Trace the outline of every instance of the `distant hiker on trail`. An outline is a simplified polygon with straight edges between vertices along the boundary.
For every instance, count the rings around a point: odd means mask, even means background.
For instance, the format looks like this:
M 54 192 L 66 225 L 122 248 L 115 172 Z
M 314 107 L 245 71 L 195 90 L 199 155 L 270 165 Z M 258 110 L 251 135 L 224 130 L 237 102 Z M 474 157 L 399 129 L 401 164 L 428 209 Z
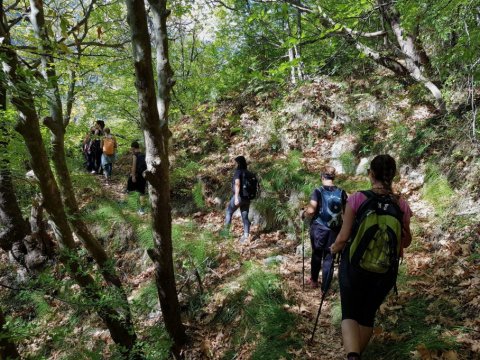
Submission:
M 117 142 L 115 137 L 110 134 L 110 129 L 105 127 L 104 132 L 105 136 L 103 138 L 101 142 L 102 153 L 101 160 L 102 166 L 106 180 L 110 180 L 112 174 L 112 170 L 113 164 L 115 160 L 115 156 L 117 147 Z
M 145 214 L 144 207 L 144 202 L 146 187 L 146 181 L 143 175 L 144 172 L 147 168 L 145 157 L 145 154 L 141 152 L 139 144 L 136 140 L 131 143 L 132 163 L 129 177 L 127 183 L 127 192 L 135 191 L 140 194 L 140 200 L 139 198 L 140 206 L 138 213 L 141 215 Z
M 239 241 L 243 243 L 250 240 L 250 222 L 248 217 L 250 204 L 251 200 L 256 197 L 258 188 L 258 182 L 255 175 L 247 170 L 247 163 L 244 156 L 239 156 L 234 159 L 237 165 L 237 167 L 234 173 L 232 181 L 232 192 L 233 194 L 229 202 L 226 210 L 225 227 L 224 233 L 228 234 L 230 229 L 233 213 L 239 208 L 240 208 L 243 225 L 243 229 L 244 233 Z
M 330 251 L 330 247 L 335 240 L 341 227 L 343 213 L 347 199 L 347 195 L 345 191 L 335 186 L 334 181 L 336 173 L 334 167 L 328 166 L 322 170 L 321 176 L 322 186 L 313 191 L 310 202 L 306 209 L 302 213 L 302 218 L 309 218 L 313 217 L 310 227 L 310 235 L 312 251 L 311 264 L 311 278 L 307 281 L 314 289 L 319 287 L 318 280 L 321 267 L 322 269 L 322 284 L 326 284 L 326 277 L 332 263 L 333 257 Z
M 95 156 L 92 145 L 93 145 L 93 138 L 95 134 L 95 127 L 92 126 L 89 131 L 86 135 L 83 141 L 82 150 L 83 153 L 85 158 L 86 163 L 85 165 L 88 172 L 94 171 L 95 165 Z
M 343 250 L 339 273 L 342 315 L 342 329 L 343 345 L 349 360 L 357 360 L 366 347 L 373 332 L 374 320 L 376 312 L 390 291 L 395 285 L 398 271 L 399 259 L 404 249 L 411 244 L 410 220 L 412 213 L 407 202 L 393 193 L 392 184 L 396 171 L 396 162 L 390 155 L 379 155 L 373 159 L 368 170 L 371 186 L 371 190 L 358 192 L 348 198 L 341 230 L 331 248 L 332 253 L 337 253 Z
M 91 143 L 90 148 L 93 155 L 93 168 L 91 172 L 93 174 L 100 174 L 102 170 L 102 162 L 101 164 L 102 153 L 101 140 L 104 135 L 103 128 L 104 130 L 104 122 L 98 119 L 94 125 L 94 131 L 91 137 Z

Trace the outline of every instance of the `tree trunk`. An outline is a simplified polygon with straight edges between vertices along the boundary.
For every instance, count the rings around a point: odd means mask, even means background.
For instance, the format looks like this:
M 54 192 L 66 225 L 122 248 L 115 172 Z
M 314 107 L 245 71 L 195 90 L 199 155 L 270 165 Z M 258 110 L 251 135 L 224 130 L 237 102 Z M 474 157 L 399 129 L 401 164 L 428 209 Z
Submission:
M 290 68 L 291 76 L 290 74 L 292 84 L 294 84 L 295 85 L 297 83 L 296 78 L 296 68 L 293 64 Z M 288 49 L 288 58 L 290 63 L 294 63 L 293 62 L 295 59 L 294 52 L 294 48 L 292 47 Z
M 62 105 L 52 49 L 45 27 L 43 4 L 41 0 L 31 0 L 32 13 L 31 22 L 37 36 L 41 41 L 42 47 L 42 65 L 43 75 L 48 85 L 48 99 L 51 116 L 44 119 L 44 123 L 49 129 L 51 133 L 52 159 L 59 182 L 60 189 L 70 221 L 75 231 L 87 250 L 99 266 L 105 280 L 119 289 L 125 302 L 123 306 L 128 322 L 132 328 L 130 312 L 126 295 L 123 289 L 122 283 L 115 271 L 115 267 L 102 246 L 92 234 L 82 219 L 76 198 L 65 154 L 64 139 L 66 131 L 66 127 L 69 123 L 73 103 L 75 88 L 75 72 L 71 72 L 71 81 L 67 96 L 67 107 L 66 118 L 63 117 Z
M 0 309 L 0 332 L 1 336 L 0 337 L 0 359 L 20 359 L 20 356 L 15 345 L 9 338 L 4 329 L 5 323 L 5 318 L 1 306 Z
M 149 194 L 152 206 L 152 226 L 155 247 L 148 252 L 155 265 L 156 284 L 163 316 L 166 328 L 174 343 L 173 352 L 175 357 L 179 357 L 180 349 L 186 341 L 185 330 L 181 320 L 173 267 L 171 228 L 171 215 L 169 173 L 168 145 L 170 134 L 168 127 L 168 111 L 170 99 L 170 91 L 173 84 L 172 73 L 168 58 L 168 47 L 166 27 L 166 18 L 170 13 L 164 0 L 156 1 L 149 1 L 152 10 L 157 58 L 158 94 L 156 98 L 152 61 L 150 39 L 144 2 L 140 0 L 127 0 L 127 19 L 131 29 L 133 53 L 141 124 L 145 139 L 147 167 L 146 177 L 149 183 Z
M 97 312 L 107 326 L 115 343 L 119 345 L 125 357 L 129 357 L 130 353 L 134 346 L 136 339 L 131 327 L 125 320 L 125 315 L 120 312 L 112 305 L 101 301 L 101 289 L 91 275 L 87 274 L 77 260 L 75 243 L 59 192 L 58 186 L 50 166 L 40 129 L 38 116 L 34 107 L 34 99 L 27 81 L 22 72 L 18 72 L 18 60 L 15 52 L 7 47 L 5 51 L 6 57 L 4 61 L 8 66 L 4 68 L 7 76 L 16 89 L 12 94 L 11 101 L 17 109 L 20 115 L 15 128 L 23 137 L 31 158 L 31 166 L 38 180 L 44 201 L 44 205 L 50 217 L 50 221 L 56 238 L 61 248 L 60 259 L 89 299 L 97 304 Z M 5 28 L 3 21 L 0 25 L 0 36 L 6 38 Z
M 22 242 L 25 236 L 29 234 L 30 230 L 27 223 L 23 217 L 15 194 L 11 176 L 10 165 L 7 155 L 9 139 L 8 129 L 6 128 L 6 124 L 2 122 L 0 125 L 0 215 L 0 224 L 5 228 L 0 233 L 0 248 L 8 252 L 14 249 L 13 255 L 17 262 L 24 265 L 24 257 L 26 250 Z M 0 111 L 7 111 L 7 93 L 2 80 L 0 83 Z
M 417 48 L 413 37 L 406 32 L 401 25 L 400 15 L 399 14 L 394 7 L 391 2 L 387 2 L 379 1 L 379 7 L 382 15 L 389 24 L 394 34 L 405 61 L 405 68 L 408 69 L 409 75 L 411 77 L 416 81 L 422 83 L 432 94 L 436 100 L 438 108 L 443 112 L 445 109 L 445 104 L 440 90 L 427 76 L 422 68 L 425 65 L 429 65 L 425 58 L 426 54 L 422 54 Z
M 302 60 L 301 62 L 301 55 L 302 51 L 301 47 L 302 31 L 302 14 L 300 9 L 297 9 L 296 18 L 297 16 L 297 35 L 298 45 L 294 45 L 295 54 L 295 58 L 300 60 L 299 61 L 297 68 L 298 77 L 300 81 L 303 81 L 305 77 L 304 76 L 304 64 Z
M 17 250 L 14 255 L 15 258 L 19 263 L 24 264 L 24 259 L 23 257 L 26 252 L 22 242 L 25 237 L 31 233 L 28 224 L 23 217 L 15 194 L 10 171 L 8 167 L 8 161 L 2 160 L 0 164 L 0 223 L 3 225 L 4 229 L 0 234 L 0 247 L 7 252 L 12 250 L 12 248 L 16 248 Z M 6 153 L 5 146 L 1 142 L 0 145 L 0 151 L 4 154 Z

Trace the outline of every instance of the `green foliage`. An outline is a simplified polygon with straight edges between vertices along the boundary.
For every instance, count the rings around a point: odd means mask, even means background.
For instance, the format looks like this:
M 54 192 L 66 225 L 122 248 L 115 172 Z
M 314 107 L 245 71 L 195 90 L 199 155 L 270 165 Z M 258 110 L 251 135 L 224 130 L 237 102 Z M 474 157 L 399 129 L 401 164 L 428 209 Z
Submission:
M 158 310 L 159 306 L 159 302 L 156 284 L 154 281 L 150 281 L 141 287 L 141 288 L 133 299 L 131 303 L 132 311 L 141 315 L 147 315 L 151 312 Z
M 417 297 L 412 299 L 406 304 L 402 310 L 398 310 L 398 321 L 396 324 L 388 323 L 388 318 L 382 319 L 386 327 L 385 331 L 391 331 L 395 333 L 404 335 L 403 341 L 387 341 L 383 342 L 375 341 L 368 346 L 365 352 L 365 358 L 373 357 L 381 359 L 388 359 L 399 360 L 407 358 L 419 345 L 423 345 L 427 350 L 451 350 L 457 347 L 453 339 L 445 335 L 447 330 L 445 326 L 440 324 L 433 325 L 428 323 L 425 318 L 438 310 L 437 306 L 449 308 L 454 311 L 457 316 L 460 309 L 453 309 L 441 299 L 436 299 L 433 303 L 423 298 Z M 382 357 L 378 357 L 380 353 Z
M 192 195 L 195 205 L 200 209 L 206 208 L 205 207 L 205 202 L 203 194 L 203 184 L 199 179 L 192 190 Z
M 370 187 L 370 182 L 367 177 L 361 178 L 351 177 L 339 176 L 336 180 L 336 184 L 343 189 L 348 193 L 351 194 L 357 191 L 369 189 Z
M 354 175 L 355 174 L 356 166 L 356 159 L 352 152 L 346 152 L 341 154 L 339 159 L 346 174 L 350 175 Z
M 261 165 L 263 169 L 269 169 L 265 172 L 260 172 L 262 192 L 262 196 L 255 201 L 255 208 L 267 219 L 267 229 L 272 229 L 287 225 L 291 222 L 296 220 L 299 204 L 291 204 L 289 200 L 293 193 L 300 198 L 299 201 L 304 201 L 306 185 L 305 179 L 309 177 L 306 172 L 301 161 L 302 154 L 297 151 L 291 151 L 285 159 L 266 164 Z
M 171 358 L 171 353 L 172 341 L 168 335 L 165 328 L 161 325 L 154 325 L 148 329 L 147 336 L 145 340 L 139 342 L 138 346 L 144 355 L 146 360 L 165 360 Z
M 378 121 L 375 119 L 369 119 L 371 120 L 359 121 L 354 121 L 350 122 L 347 126 L 348 131 L 353 134 L 357 137 L 359 146 L 358 153 L 364 156 L 370 155 L 376 151 L 377 147 L 375 137 L 377 129 L 376 122 Z
M 277 116 L 272 119 L 273 126 L 271 131 L 270 132 L 269 136 L 268 145 L 267 146 L 274 152 L 280 152 L 282 149 L 282 127 L 285 121 L 285 119 L 281 117 Z
M 207 269 L 210 268 L 215 267 L 215 259 L 217 252 L 215 244 L 220 240 L 215 235 L 208 231 L 199 229 L 198 226 L 193 223 L 179 225 L 175 224 L 172 228 L 172 239 L 176 257 L 182 261 L 182 268 L 190 270 L 197 270 L 201 275 L 205 274 Z
M 201 168 L 201 164 L 194 160 L 190 160 L 186 157 L 185 157 L 175 163 L 175 166 L 171 174 L 171 187 L 177 189 L 185 189 L 189 194 L 193 185 L 193 181 Z
M 263 270 L 250 263 L 246 263 L 242 269 L 243 274 L 239 277 L 240 287 L 231 288 L 227 297 L 227 302 L 222 311 L 217 317 L 217 321 L 225 323 L 235 322 L 233 341 L 230 345 L 230 350 L 225 354 L 224 359 L 232 359 L 236 357 L 238 347 L 246 342 L 251 342 L 255 345 L 251 355 L 251 359 L 293 359 L 289 351 L 302 347 L 302 341 L 296 333 L 297 320 L 294 314 L 288 312 L 284 309 L 284 305 L 287 301 L 283 294 L 279 277 L 271 271 Z
M 436 214 L 441 218 L 448 216 L 448 212 L 451 206 L 454 195 L 455 194 L 450 185 L 446 177 L 441 173 L 436 165 L 430 164 L 427 168 L 425 184 L 423 190 L 423 197 L 434 206 Z
M 411 136 L 411 130 L 406 125 L 398 124 L 394 127 L 392 141 L 396 143 L 400 146 L 400 161 L 404 163 L 409 163 L 413 164 L 426 155 L 428 150 L 437 138 L 437 133 L 434 128 L 425 123 L 417 123 L 413 132 L 414 136 Z

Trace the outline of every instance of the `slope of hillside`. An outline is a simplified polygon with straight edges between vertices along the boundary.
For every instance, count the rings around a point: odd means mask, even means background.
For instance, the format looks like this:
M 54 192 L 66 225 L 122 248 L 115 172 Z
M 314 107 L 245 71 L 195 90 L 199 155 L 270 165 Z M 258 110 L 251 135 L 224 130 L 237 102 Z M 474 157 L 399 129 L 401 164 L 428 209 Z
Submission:
M 438 116 L 431 105 L 413 101 L 401 88 L 392 90 L 389 81 L 373 83 L 358 79 L 349 83 L 320 78 L 295 90 L 270 90 L 264 93 L 234 95 L 216 104 L 204 104 L 172 126 L 171 170 L 174 254 L 178 293 L 190 341 L 184 352 L 185 359 L 343 359 L 340 325 L 341 317 L 337 275 L 324 305 L 314 341 L 309 342 L 320 298 L 319 290 L 302 286 L 302 275 L 307 280 L 310 269 L 308 227 L 298 219 L 299 210 L 308 202 L 312 189 L 320 184 L 319 171 L 324 164 L 334 164 L 339 174 L 337 183 L 350 193 L 370 186 L 365 174 L 369 158 L 386 151 L 397 158 L 400 167 L 395 190 L 408 200 L 414 213 L 412 228 L 414 239 L 401 266 L 398 297 L 391 294 L 380 310 L 374 336 L 364 359 L 480 359 L 480 292 L 480 260 L 479 251 L 480 225 L 480 166 L 478 145 L 467 136 L 468 130 L 462 120 L 452 116 Z M 109 253 L 115 258 L 127 290 L 135 325 L 146 359 L 167 359 L 170 343 L 164 330 L 154 282 L 154 270 L 146 251 L 153 246 L 149 215 L 137 215 L 138 196 L 123 193 L 131 157 L 125 155 L 115 164 L 113 180 L 107 187 L 105 181 L 92 175 L 83 175 L 79 193 L 85 217 Z M 118 354 L 108 333 L 86 303 L 77 303 L 77 287 L 56 289 L 54 279 L 64 276 L 60 267 L 47 277 L 49 288 L 38 287 L 38 283 L 24 284 L 14 279 L 15 270 L 5 263 L 3 283 L 18 284 L 18 293 L 1 294 L 16 302 L 13 325 L 21 353 L 30 358 L 79 358 L 117 358 Z M 261 196 L 253 202 L 250 214 L 253 222 L 251 240 L 242 246 L 239 241 L 242 231 L 241 221 L 236 214 L 230 236 L 222 236 L 225 203 L 230 195 L 233 158 L 243 154 L 261 179 Z M 302 259 L 302 243 L 306 254 Z

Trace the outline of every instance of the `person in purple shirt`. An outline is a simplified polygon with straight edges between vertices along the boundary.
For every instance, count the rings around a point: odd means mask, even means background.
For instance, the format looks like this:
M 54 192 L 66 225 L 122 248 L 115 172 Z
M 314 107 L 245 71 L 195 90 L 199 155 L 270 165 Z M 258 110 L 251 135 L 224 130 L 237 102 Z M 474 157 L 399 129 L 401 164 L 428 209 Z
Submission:
M 330 249 L 334 254 L 342 251 L 347 246 L 343 252 L 339 272 L 340 289 L 342 313 L 342 332 L 343 344 L 348 360 L 359 360 L 362 353 L 368 344 L 373 332 L 375 314 L 384 300 L 395 284 L 397 272 L 393 269 L 383 273 L 363 272 L 351 266 L 349 259 L 349 248 L 347 243 L 352 233 L 352 228 L 356 219 L 357 212 L 362 204 L 367 200 L 367 196 L 361 192 L 356 192 L 348 198 L 343 219 L 343 224 L 339 234 Z M 390 197 L 400 209 L 402 213 L 402 226 L 400 242 L 400 257 L 404 249 L 409 246 L 412 238 L 410 230 L 410 220 L 412 213 L 407 202 L 395 194 L 392 189 L 392 185 L 396 172 L 396 163 L 391 155 L 377 155 L 372 161 L 368 170 L 371 187 L 371 191 L 378 197 Z

